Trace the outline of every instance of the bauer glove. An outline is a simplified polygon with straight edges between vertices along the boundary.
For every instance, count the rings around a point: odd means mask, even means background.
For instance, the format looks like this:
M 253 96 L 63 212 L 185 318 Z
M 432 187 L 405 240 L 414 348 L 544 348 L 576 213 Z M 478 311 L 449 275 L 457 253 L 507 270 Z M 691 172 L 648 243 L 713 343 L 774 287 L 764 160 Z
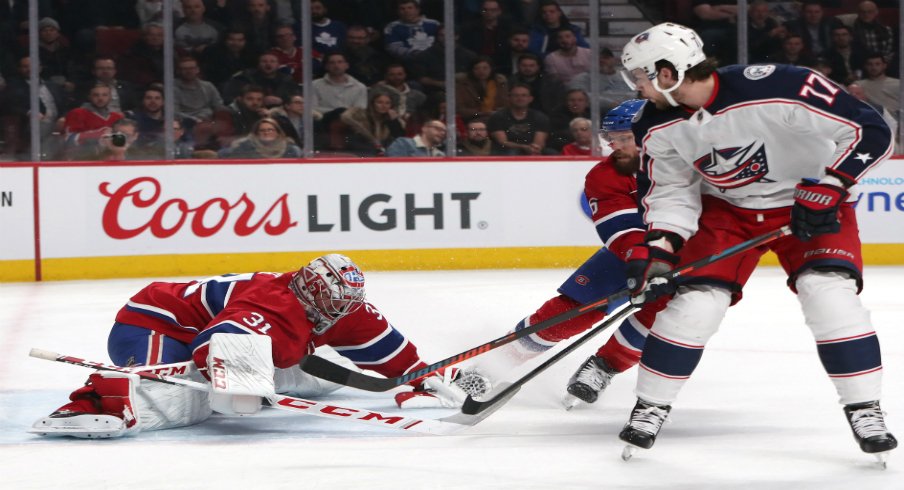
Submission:
M 842 187 L 825 183 L 818 183 L 808 179 L 805 179 L 795 187 L 794 202 L 791 212 L 791 230 L 793 235 L 802 241 L 807 241 L 818 235 L 836 233 L 840 231 L 840 207 L 850 194 Z
M 677 288 L 675 281 L 664 277 L 660 277 L 672 270 L 679 263 L 679 257 L 662 246 L 658 246 L 661 240 L 655 239 L 651 242 L 631 247 L 626 254 L 626 267 L 627 285 L 632 295 L 631 302 L 638 305 L 654 301 L 660 297 L 673 294 Z M 672 233 L 677 240 L 681 243 L 681 239 Z

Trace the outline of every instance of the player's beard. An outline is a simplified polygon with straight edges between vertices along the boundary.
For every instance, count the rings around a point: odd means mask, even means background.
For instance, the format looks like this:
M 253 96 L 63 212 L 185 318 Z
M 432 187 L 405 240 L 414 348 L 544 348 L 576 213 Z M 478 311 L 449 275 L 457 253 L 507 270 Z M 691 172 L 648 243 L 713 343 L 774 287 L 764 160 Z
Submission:
M 620 150 L 616 150 L 610 155 L 610 159 L 617 173 L 621 175 L 630 176 L 638 171 L 640 163 L 639 156 L 636 155 L 630 156 Z

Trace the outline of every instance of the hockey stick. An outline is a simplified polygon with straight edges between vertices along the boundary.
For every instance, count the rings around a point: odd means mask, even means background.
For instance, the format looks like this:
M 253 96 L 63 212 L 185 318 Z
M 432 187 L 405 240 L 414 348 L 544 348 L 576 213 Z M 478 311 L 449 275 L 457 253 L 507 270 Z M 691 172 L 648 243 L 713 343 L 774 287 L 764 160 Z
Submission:
M 499 409 L 507 401 L 526 383 L 594 337 L 612 325 L 618 323 L 638 310 L 638 307 L 629 303 L 622 304 L 615 314 L 609 317 L 603 322 L 585 334 L 577 340 L 514 382 L 507 385 L 493 397 L 479 402 L 469 395 L 463 405 L 461 411 L 465 415 L 485 414 L 484 418 Z
M 307 355 L 300 363 L 302 370 L 317 377 L 339 384 L 368 391 L 380 392 L 389 390 L 421 378 L 450 365 L 456 364 L 478 355 L 503 346 L 511 342 L 551 327 L 593 310 L 599 309 L 609 304 L 628 298 L 631 292 L 625 288 L 605 298 L 571 309 L 518 331 L 512 332 L 468 350 L 429 365 L 426 367 L 398 377 L 386 378 L 372 376 L 357 372 L 314 355 Z M 728 248 L 723 251 L 679 267 L 661 276 L 672 280 L 717 261 L 758 247 L 790 233 L 790 226 L 786 226 Z
M 269 406 L 276 409 L 342 421 L 352 421 L 375 426 L 436 435 L 444 435 L 456 432 L 476 424 L 488 416 L 492 411 L 479 415 L 472 415 L 457 413 L 441 419 L 420 419 L 407 416 L 388 414 L 371 410 L 347 407 L 284 395 L 276 394 L 268 398 Z M 141 366 L 137 368 L 128 368 L 87 360 L 50 351 L 32 348 L 29 354 L 32 357 L 101 370 L 135 374 L 141 378 L 157 382 L 183 386 L 190 389 L 208 392 L 212 390 L 209 384 L 171 376 L 154 372 L 155 366 Z M 165 372 L 187 372 L 179 369 L 173 370 L 165 369 Z

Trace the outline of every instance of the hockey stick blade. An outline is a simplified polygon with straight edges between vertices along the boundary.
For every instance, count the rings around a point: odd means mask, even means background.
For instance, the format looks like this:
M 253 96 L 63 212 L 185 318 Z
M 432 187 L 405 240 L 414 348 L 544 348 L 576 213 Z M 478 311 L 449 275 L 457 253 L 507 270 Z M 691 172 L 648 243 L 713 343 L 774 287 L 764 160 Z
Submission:
M 487 413 L 486 417 L 497 410 L 516 394 L 524 384 L 532 379 L 594 337 L 614 324 L 619 323 L 639 309 L 639 308 L 629 303 L 620 306 L 616 313 L 611 316 L 567 347 L 562 350 L 517 380 L 507 386 L 490 399 L 479 401 L 469 395 L 463 405 L 461 410 L 463 414 L 472 415 Z
M 433 435 L 446 435 L 455 433 L 474 425 L 484 419 L 487 415 L 463 415 L 459 413 L 440 419 L 420 419 L 408 416 L 384 413 L 367 409 L 354 408 L 284 395 L 276 394 L 267 398 L 268 405 L 275 409 L 336 420 L 341 422 L 350 421 L 367 425 Z M 174 372 L 169 367 L 185 365 L 186 367 L 191 363 L 179 363 L 174 365 L 148 366 L 141 366 L 137 368 L 128 368 L 88 360 L 41 349 L 31 349 L 29 356 L 37 358 L 100 370 L 135 374 L 144 379 L 168 384 L 185 386 L 187 388 L 206 392 L 211 390 L 210 384 L 165 375 L 160 372 Z M 183 369 L 175 372 L 188 372 Z
M 600 309 L 608 305 L 628 298 L 630 293 L 627 287 L 607 297 L 569 310 L 530 326 L 495 339 L 407 374 L 392 378 L 382 378 L 357 372 L 314 355 L 306 356 L 300 363 L 302 370 L 316 377 L 347 386 L 367 391 L 380 392 L 386 391 L 422 378 L 442 368 L 453 365 L 551 327 L 593 310 Z M 783 236 L 790 234 L 790 226 L 786 226 L 728 248 L 718 253 L 681 266 L 663 275 L 669 279 L 674 279 L 717 261 L 764 245 Z

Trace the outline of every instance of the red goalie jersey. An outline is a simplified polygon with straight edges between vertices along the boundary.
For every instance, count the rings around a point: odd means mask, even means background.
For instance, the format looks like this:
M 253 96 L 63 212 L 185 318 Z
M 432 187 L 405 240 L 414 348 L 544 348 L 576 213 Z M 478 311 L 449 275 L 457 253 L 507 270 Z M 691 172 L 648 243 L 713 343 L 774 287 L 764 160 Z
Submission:
M 318 346 L 328 345 L 360 367 L 373 370 L 387 377 L 396 377 L 425 366 L 419 357 L 416 348 L 406 337 L 396 330 L 374 306 L 365 302 L 360 308 L 340 318 L 327 328 L 316 329 L 316 319 L 309 319 L 306 310 L 289 286 L 295 272 L 281 273 L 254 273 L 225 275 L 186 283 L 155 282 L 142 289 L 117 313 L 116 322 L 146 328 L 188 344 L 197 367 L 206 373 L 208 345 L 212 334 L 219 333 L 266 335 L 272 338 L 273 360 L 276 368 L 292 367 Z

